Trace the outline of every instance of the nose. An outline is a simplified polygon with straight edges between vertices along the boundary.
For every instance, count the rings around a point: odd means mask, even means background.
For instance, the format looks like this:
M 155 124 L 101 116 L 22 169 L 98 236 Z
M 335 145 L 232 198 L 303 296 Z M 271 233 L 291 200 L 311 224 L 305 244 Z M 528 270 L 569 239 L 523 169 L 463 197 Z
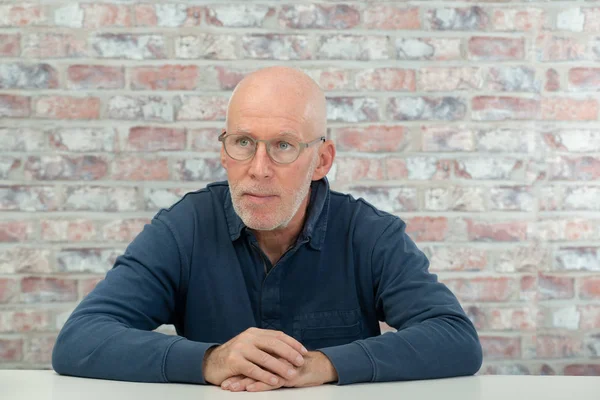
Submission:
M 261 179 L 270 178 L 272 175 L 272 161 L 269 156 L 267 152 L 267 148 L 265 143 L 258 142 L 256 152 L 251 162 L 249 172 L 252 178 Z

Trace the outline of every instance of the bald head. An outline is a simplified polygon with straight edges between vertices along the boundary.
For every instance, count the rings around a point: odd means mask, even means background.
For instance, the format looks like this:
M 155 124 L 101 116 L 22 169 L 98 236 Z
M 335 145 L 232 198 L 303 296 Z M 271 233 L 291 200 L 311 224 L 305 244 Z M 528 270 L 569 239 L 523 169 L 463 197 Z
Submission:
M 262 69 L 254 72 L 244 78 L 236 87 L 230 99 L 227 111 L 227 121 L 228 131 L 238 127 L 230 125 L 243 125 L 245 117 L 258 118 L 272 118 L 279 120 L 292 119 L 302 124 L 305 129 L 301 133 L 308 140 L 325 135 L 327 118 L 326 113 L 326 100 L 323 92 L 313 79 L 300 70 L 289 67 L 277 66 Z

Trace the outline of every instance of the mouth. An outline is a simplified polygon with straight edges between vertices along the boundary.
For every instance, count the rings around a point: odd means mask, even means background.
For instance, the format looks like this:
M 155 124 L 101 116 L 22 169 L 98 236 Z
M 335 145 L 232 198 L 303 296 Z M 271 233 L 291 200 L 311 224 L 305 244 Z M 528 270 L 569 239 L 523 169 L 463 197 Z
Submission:
M 250 201 L 254 203 L 261 204 L 263 204 L 273 200 L 278 196 L 274 195 L 255 194 L 251 193 L 245 193 L 244 192 L 243 197 Z

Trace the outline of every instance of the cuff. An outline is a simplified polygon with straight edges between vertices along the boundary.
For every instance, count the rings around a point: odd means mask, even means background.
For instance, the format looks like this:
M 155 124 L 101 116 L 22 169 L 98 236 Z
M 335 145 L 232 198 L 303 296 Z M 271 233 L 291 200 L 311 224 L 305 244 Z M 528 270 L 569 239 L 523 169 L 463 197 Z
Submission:
M 181 339 L 172 344 L 166 355 L 165 366 L 165 375 L 168 382 L 206 384 L 203 374 L 202 368 L 205 354 L 210 347 L 217 346 L 217 343 L 210 343 L 196 342 L 185 339 Z
M 374 374 L 374 367 L 371 359 L 364 348 L 359 343 L 354 342 L 345 345 L 323 348 L 318 350 L 327 356 L 336 370 L 338 375 L 337 385 L 342 385 L 363 382 L 372 382 Z

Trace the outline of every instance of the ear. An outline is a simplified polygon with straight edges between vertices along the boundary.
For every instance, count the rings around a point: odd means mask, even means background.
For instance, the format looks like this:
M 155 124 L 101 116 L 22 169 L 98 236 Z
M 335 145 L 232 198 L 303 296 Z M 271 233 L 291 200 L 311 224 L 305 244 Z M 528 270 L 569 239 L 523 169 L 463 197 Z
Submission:
M 221 141 L 220 158 L 220 160 L 222 165 L 225 170 L 227 170 L 227 164 L 228 158 L 226 153 L 224 149 L 224 145 Z
M 333 141 L 327 139 L 321 146 L 319 150 L 319 161 L 317 167 L 314 172 L 312 178 L 313 181 L 322 179 L 329 172 L 331 168 L 336 154 L 336 150 Z

